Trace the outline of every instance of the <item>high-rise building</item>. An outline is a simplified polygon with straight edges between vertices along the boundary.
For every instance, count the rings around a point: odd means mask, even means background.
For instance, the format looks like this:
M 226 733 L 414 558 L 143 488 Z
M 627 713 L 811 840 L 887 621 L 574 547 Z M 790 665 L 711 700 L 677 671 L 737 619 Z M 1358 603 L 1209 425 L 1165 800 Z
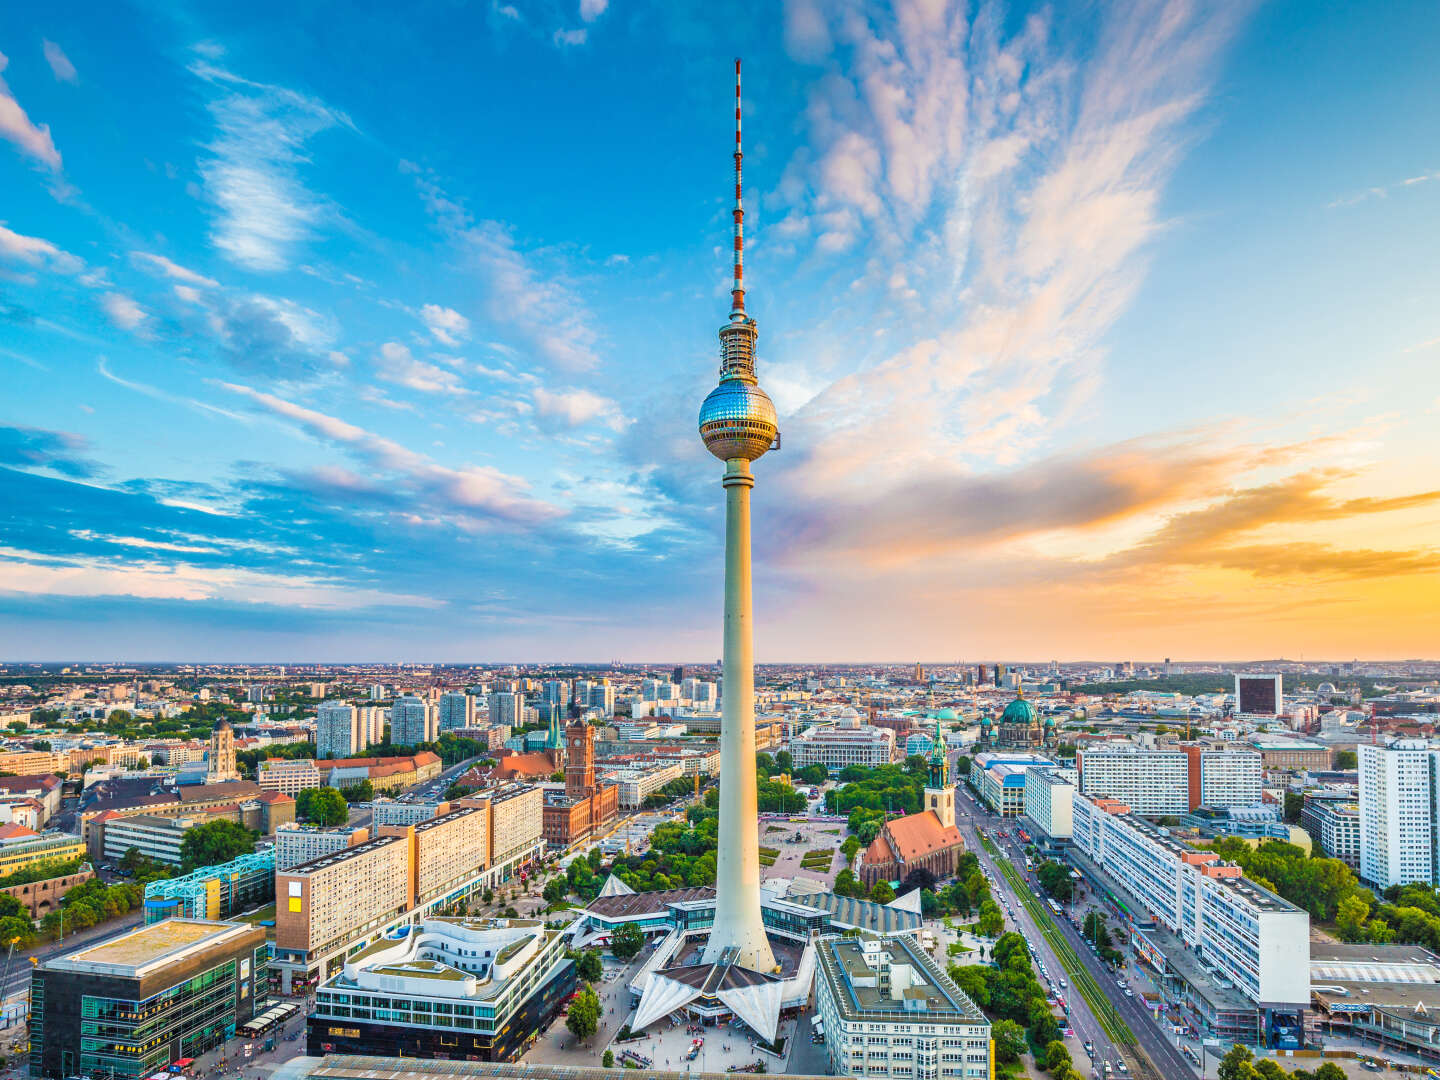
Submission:
M 1236 712 L 1245 714 L 1278 715 L 1283 712 L 1282 674 L 1235 674 L 1235 684 Z
M 682 680 L 680 694 L 682 699 L 690 701 L 694 709 L 706 711 L 714 711 L 718 702 L 718 688 L 715 683 L 706 681 L 698 678 L 691 677 Z
M 412 747 L 425 742 L 433 742 L 437 736 L 435 714 L 432 707 L 417 697 L 407 695 L 396 700 L 391 710 L 391 744 Z
M 449 731 L 474 725 L 475 717 L 475 703 L 473 697 L 463 692 L 448 692 L 441 695 L 438 702 L 438 731 Z
M 568 704 L 571 699 L 572 690 L 570 681 L 565 679 L 551 679 L 545 681 L 542 688 L 542 700 L 547 703 L 562 706 Z
M 678 685 L 682 683 L 685 678 L 683 666 L 675 666 L 673 670 L 671 681 Z
M 352 705 L 336 701 L 326 701 L 317 706 L 316 725 L 316 754 L 319 759 L 349 757 L 368 746 L 367 732 L 362 733 L 358 710 Z
M 1440 781 L 1440 750 L 1421 739 L 1402 739 L 1385 746 L 1361 743 L 1358 748 L 1360 840 L 1360 879 L 1379 889 L 1416 882 L 1440 885 L 1440 831 L 1437 827 L 1437 785 Z
M 641 700 L 647 702 L 667 702 L 676 700 L 679 696 L 678 689 L 675 684 L 665 680 L 655 679 L 644 679 L 641 683 L 640 696 Z
M 524 695 L 509 691 L 500 691 L 488 695 L 489 721 L 491 725 L 506 724 L 513 728 L 521 726 L 524 722 Z

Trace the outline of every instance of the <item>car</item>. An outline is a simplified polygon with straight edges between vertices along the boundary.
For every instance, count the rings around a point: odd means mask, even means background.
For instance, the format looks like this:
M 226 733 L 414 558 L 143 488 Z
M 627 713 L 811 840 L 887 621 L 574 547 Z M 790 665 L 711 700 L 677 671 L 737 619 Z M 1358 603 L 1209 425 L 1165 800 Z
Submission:
M 1063 978 L 1059 978 L 1059 986 L 1062 990 L 1064 989 L 1068 989 L 1068 982 Z
M 1128 997 L 1133 998 L 1134 994 L 1132 989 L 1130 987 L 1126 986 L 1123 991 L 1125 996 Z
M 1085 1041 L 1083 1045 L 1084 1050 L 1087 1056 L 1093 1056 L 1095 1049 L 1092 1041 Z

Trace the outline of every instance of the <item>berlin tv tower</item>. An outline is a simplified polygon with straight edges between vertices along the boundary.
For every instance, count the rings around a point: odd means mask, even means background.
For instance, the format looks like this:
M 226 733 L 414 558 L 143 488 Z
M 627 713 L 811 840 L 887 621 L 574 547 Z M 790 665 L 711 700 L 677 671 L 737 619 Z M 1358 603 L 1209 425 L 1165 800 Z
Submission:
M 708 394 L 699 412 L 699 433 L 710 453 L 725 462 L 726 524 L 720 799 L 714 924 L 701 960 L 717 964 L 730 949 L 738 950 L 734 960 L 749 970 L 768 972 L 777 966 L 763 926 L 760 904 L 754 698 L 750 493 L 754 481 L 749 464 L 779 444 L 777 416 L 772 400 L 757 384 L 754 361 L 757 327 L 744 308 L 740 60 L 735 61 L 735 139 L 734 268 L 730 319 L 719 331 L 721 358 L 719 385 Z

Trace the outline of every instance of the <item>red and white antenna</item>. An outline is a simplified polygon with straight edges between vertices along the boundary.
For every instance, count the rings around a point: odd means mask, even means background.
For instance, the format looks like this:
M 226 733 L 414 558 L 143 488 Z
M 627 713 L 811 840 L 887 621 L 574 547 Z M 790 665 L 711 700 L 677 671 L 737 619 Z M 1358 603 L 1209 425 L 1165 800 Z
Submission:
M 734 152 L 735 200 L 733 213 L 734 227 L 734 269 L 732 291 L 732 315 L 744 312 L 743 257 L 743 228 L 742 173 L 741 114 L 741 62 L 738 57 L 735 61 L 735 147 Z

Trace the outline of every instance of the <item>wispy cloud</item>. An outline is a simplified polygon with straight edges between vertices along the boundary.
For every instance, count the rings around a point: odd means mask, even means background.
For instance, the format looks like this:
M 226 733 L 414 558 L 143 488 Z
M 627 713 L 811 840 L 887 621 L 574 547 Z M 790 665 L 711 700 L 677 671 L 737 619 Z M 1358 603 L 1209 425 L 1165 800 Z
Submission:
M 132 261 L 150 271 L 158 273 L 190 286 L 202 286 L 208 288 L 218 288 L 218 282 L 178 264 L 163 255 L 135 251 L 130 253 Z
M 1432 172 L 1417 174 L 1387 185 L 1374 186 L 1345 196 L 1339 197 L 1326 204 L 1326 209 L 1333 209 L 1353 206 L 1372 199 L 1385 199 L 1393 192 L 1408 188 L 1434 180 L 1440 180 L 1440 170 Z
M 135 331 L 147 320 L 148 314 L 133 298 L 124 293 L 113 291 L 101 295 L 100 302 L 102 309 L 113 324 L 125 330 Z
M 310 161 L 309 141 L 331 127 L 354 127 L 347 116 L 317 100 L 286 88 L 250 81 L 205 61 L 196 61 L 189 69 L 217 90 L 209 105 L 217 133 L 199 167 L 206 191 L 217 212 L 212 233 L 213 242 L 229 259 L 251 270 L 274 271 L 288 267 L 292 254 L 309 236 L 328 211 L 328 203 L 308 190 L 301 177 L 302 167 Z
M 383 380 L 425 393 L 460 395 L 466 392 L 455 372 L 415 358 L 408 347 L 396 342 L 387 342 L 380 347 L 375 363 L 376 376 Z
M 221 384 L 226 390 L 242 396 L 268 412 L 295 422 L 310 435 L 343 447 L 366 464 L 404 479 L 408 484 L 408 493 L 427 513 L 455 513 L 472 516 L 478 523 L 486 521 L 514 526 L 531 526 L 555 519 L 564 513 L 559 507 L 529 495 L 526 481 L 489 466 L 446 467 L 392 440 L 386 439 L 345 421 L 243 385 Z
M 62 158 L 54 144 L 48 124 L 34 124 L 16 99 L 4 79 L 0 77 L 0 137 L 8 140 L 24 153 L 56 173 L 62 170 Z M 0 73 L 5 72 L 10 60 L 0 52 Z
M 535 253 L 522 250 L 510 226 L 495 220 L 475 221 L 461 201 L 451 197 L 432 174 L 409 162 L 402 162 L 401 171 L 412 176 L 421 199 L 440 230 L 453 241 L 460 263 L 473 274 L 479 293 L 479 307 L 496 329 L 514 335 L 515 343 L 533 354 L 533 358 L 546 366 L 572 372 L 591 369 L 599 362 L 595 350 L 598 336 L 592 324 L 592 313 L 562 275 L 540 271 Z
M 577 46 L 585 44 L 588 38 L 588 30 L 584 28 L 574 28 L 572 29 L 557 29 L 554 33 L 552 39 L 555 44 L 562 47 Z
M 470 321 L 458 312 L 446 307 L 433 304 L 425 304 L 420 311 L 422 320 L 435 338 L 446 345 L 455 346 L 469 337 Z
M 77 72 L 73 64 L 60 46 L 46 38 L 43 42 L 43 50 L 45 58 L 57 80 L 74 84 L 78 82 Z
M 0 256 L 36 267 L 45 266 L 64 273 L 77 273 L 84 268 L 83 260 L 64 251 L 48 240 L 19 234 L 0 224 Z
M 588 390 L 575 388 L 553 392 L 543 387 L 537 387 L 534 393 L 535 413 L 544 428 L 546 421 L 553 421 L 569 428 L 579 427 L 592 421 L 600 420 L 613 429 L 618 430 L 625 424 L 617 402 Z
M 579 11 L 581 19 L 585 22 L 593 22 L 607 11 L 609 4 L 609 0 L 580 0 Z

